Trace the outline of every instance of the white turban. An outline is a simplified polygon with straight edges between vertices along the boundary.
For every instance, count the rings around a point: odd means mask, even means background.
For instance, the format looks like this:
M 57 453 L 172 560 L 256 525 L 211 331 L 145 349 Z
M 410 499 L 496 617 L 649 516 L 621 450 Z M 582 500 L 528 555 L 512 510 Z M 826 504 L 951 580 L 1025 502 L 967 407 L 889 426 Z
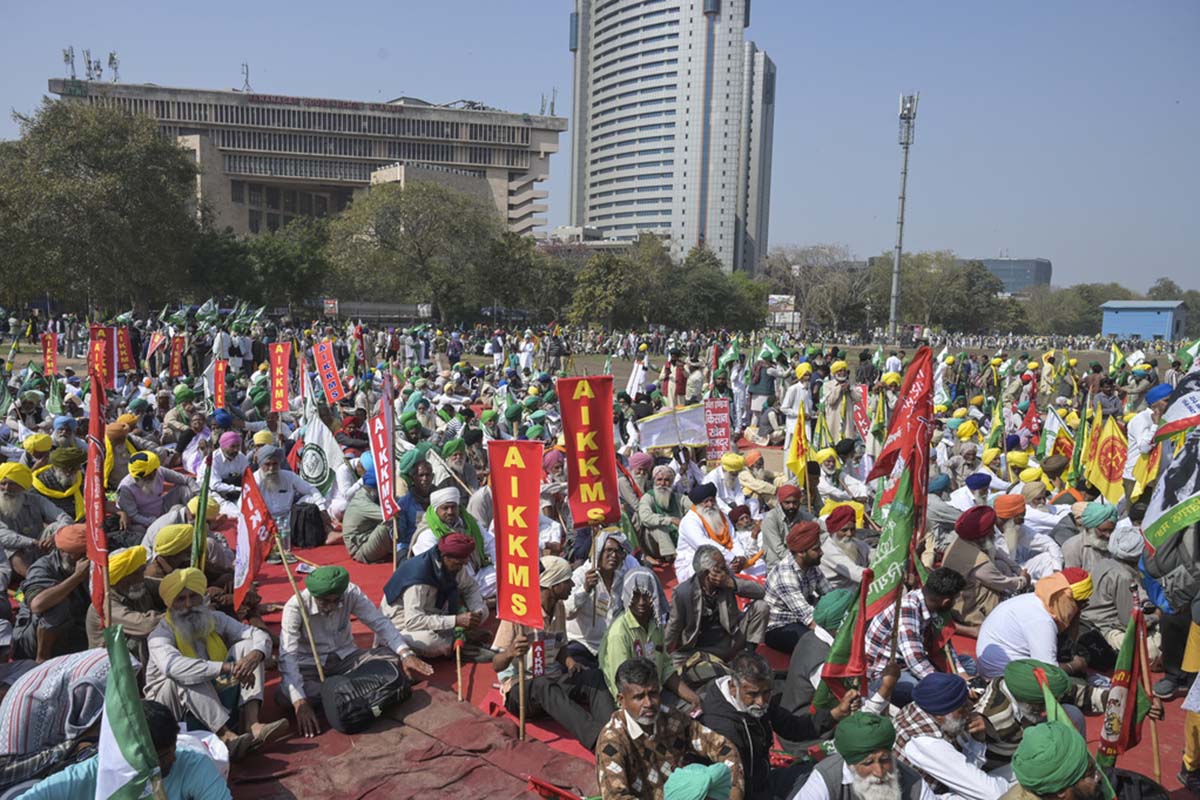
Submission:
M 460 504 L 460 493 L 458 489 L 452 486 L 433 491 L 430 497 L 430 505 L 435 509 L 447 504 Z
M 1135 561 L 1141 556 L 1144 546 L 1144 539 L 1141 532 L 1126 518 L 1120 522 L 1114 529 L 1108 541 L 1109 552 L 1115 558 L 1127 561 Z

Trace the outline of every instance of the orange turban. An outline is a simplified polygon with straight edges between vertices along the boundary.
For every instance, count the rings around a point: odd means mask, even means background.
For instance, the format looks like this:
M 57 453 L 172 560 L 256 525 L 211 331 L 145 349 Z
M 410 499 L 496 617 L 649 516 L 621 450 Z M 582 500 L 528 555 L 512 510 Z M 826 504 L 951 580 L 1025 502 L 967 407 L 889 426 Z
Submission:
M 61 528 L 55 533 L 54 540 L 57 549 L 68 555 L 81 556 L 85 554 L 87 549 L 87 530 L 85 524 L 71 524 Z
M 1026 510 L 1026 502 L 1024 496 L 1017 494 L 1007 494 L 1003 495 L 999 495 L 995 498 L 994 507 L 997 517 L 1003 520 L 1013 519 L 1024 514 Z

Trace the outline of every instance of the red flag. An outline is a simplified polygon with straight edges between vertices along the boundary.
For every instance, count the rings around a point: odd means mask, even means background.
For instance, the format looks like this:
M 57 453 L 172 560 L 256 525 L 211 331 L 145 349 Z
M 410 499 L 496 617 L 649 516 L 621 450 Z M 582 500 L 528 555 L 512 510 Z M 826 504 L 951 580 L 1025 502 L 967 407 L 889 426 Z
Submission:
M 335 406 L 345 395 L 337 367 L 332 344 L 326 340 L 313 345 L 314 365 L 323 391 L 329 406 Z
M 934 415 L 932 354 L 929 346 L 922 346 L 917 351 L 906 372 L 884 444 L 874 466 L 867 477 L 868 481 L 887 476 L 888 484 L 881 499 L 881 505 L 890 502 L 894 494 L 900 473 L 911 467 L 912 472 L 915 519 L 923 526 L 927 501 L 929 428 Z
M 43 374 L 48 378 L 57 374 L 57 334 L 52 332 L 41 334 L 41 341 L 43 356 Z
M 860 436 L 864 441 L 867 440 L 870 432 L 870 425 L 868 409 L 868 391 L 863 385 L 860 400 L 853 405 L 853 421 Z
M 395 498 L 393 449 L 394 443 L 391 419 L 391 398 L 390 379 L 386 374 L 383 378 L 383 395 L 380 401 L 379 412 L 368 420 L 368 430 L 372 459 L 374 463 L 381 511 L 385 522 L 393 518 L 399 511 Z
M 136 363 L 134 357 L 130 336 L 128 328 L 122 327 L 115 329 L 116 333 L 117 361 L 119 372 L 130 372 L 136 369 Z
M 228 365 L 228 361 L 224 359 L 215 359 L 213 367 L 213 399 L 214 409 L 221 409 L 225 408 L 226 402 L 226 376 Z
M 1036 396 L 1031 395 L 1029 406 L 1023 419 L 1021 426 L 1035 434 L 1040 432 L 1042 425 L 1041 419 L 1037 412 Z
M 104 466 L 106 447 L 105 443 L 104 404 L 103 378 L 94 371 L 90 376 L 92 386 L 96 388 L 89 392 L 90 404 L 88 438 L 88 450 L 84 486 L 85 498 L 85 521 L 87 536 L 87 557 L 91 564 L 91 586 L 92 602 L 103 623 L 105 621 L 104 610 L 108 556 L 107 539 L 104 527 Z
M 164 333 L 158 332 L 153 332 L 150 337 L 148 349 L 146 357 L 148 360 L 161 348 L 166 344 L 167 337 Z
M 97 324 L 92 324 L 89 329 L 90 333 L 88 353 L 88 368 L 89 376 L 99 377 L 99 382 L 92 380 L 92 385 L 109 389 L 115 388 L 116 359 L 113 329 Z
M 495 511 L 497 567 L 497 615 L 500 619 L 539 629 L 544 627 L 539 585 L 538 531 L 539 496 L 543 447 L 540 441 L 516 440 L 492 440 L 489 444 L 490 479 Z
M 237 547 L 234 568 L 234 609 L 240 608 L 271 546 L 271 542 L 277 530 L 275 522 L 267 507 L 253 476 L 253 470 L 247 466 L 242 478 L 241 505 L 237 533 Z
M 184 336 L 176 336 L 171 339 L 170 345 L 169 372 L 169 377 L 173 379 L 184 375 L 184 353 L 186 341 Z
M 559 399 L 567 454 L 569 501 L 573 519 L 576 525 L 592 525 L 614 523 L 620 519 L 620 505 L 618 501 L 613 419 L 613 380 L 611 375 L 560 379 L 556 388 Z
M 291 345 L 288 341 L 268 344 L 270 376 L 270 410 L 274 412 L 287 412 L 288 406 L 289 366 Z

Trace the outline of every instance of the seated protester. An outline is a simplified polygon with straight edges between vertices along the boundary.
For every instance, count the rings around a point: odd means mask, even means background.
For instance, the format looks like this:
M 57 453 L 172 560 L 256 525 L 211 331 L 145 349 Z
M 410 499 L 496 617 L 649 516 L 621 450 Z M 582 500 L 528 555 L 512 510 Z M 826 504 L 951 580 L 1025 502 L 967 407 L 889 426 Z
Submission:
M 441 454 L 450 472 L 450 478 L 457 484 L 460 480 L 472 493 L 481 486 L 474 466 L 468 458 L 465 440 L 461 438 L 455 438 L 448 441 L 442 446 Z
M 53 444 L 55 450 L 67 448 L 74 448 L 86 453 L 87 443 L 78 437 L 78 422 L 74 417 L 64 414 L 54 418 L 51 436 Z
M 364 409 L 355 409 L 355 413 L 342 417 L 340 426 L 335 433 L 335 439 L 340 447 L 351 457 L 356 457 L 363 452 L 369 452 L 370 443 L 364 428 L 366 417 Z
M 494 516 L 494 502 L 490 485 L 486 483 L 473 493 L 467 501 L 467 510 L 481 527 L 491 529 L 493 524 Z
M 162 581 L 158 591 L 167 611 L 148 639 L 149 655 L 146 671 L 146 696 L 167 706 L 181 723 L 189 713 L 206 729 L 219 736 L 229 749 L 231 760 L 238 760 L 251 750 L 283 736 L 289 727 L 285 719 L 270 723 L 259 722 L 265 676 L 264 662 L 271 656 L 272 640 L 265 631 L 246 625 L 209 607 L 207 580 L 200 570 L 189 567 L 174 571 Z M 241 725 L 231 714 L 229 694 L 236 686 Z M 234 733 L 237 726 L 243 733 Z
M 128 516 L 129 523 L 116 542 L 109 542 L 115 546 L 128 546 L 139 543 L 147 528 L 168 509 L 175 505 L 184 503 L 199 490 L 199 485 L 194 479 L 160 466 L 159 458 L 154 452 L 140 451 L 130 456 L 128 467 L 129 473 L 119 484 L 117 490 L 117 507 Z M 166 485 L 173 486 L 169 491 L 163 492 Z
M 48 457 L 53 446 L 53 442 L 49 434 L 43 433 L 33 433 L 25 437 L 21 444 L 23 452 L 19 462 L 32 471 L 39 469 L 48 465 Z
M 976 506 L 961 514 L 955 524 L 956 538 L 947 549 L 942 561 L 942 567 L 953 570 L 965 578 L 965 586 L 954 604 L 954 618 L 964 635 L 976 635 L 979 626 L 993 609 L 1006 598 L 1024 591 L 1029 587 L 1029 578 L 1009 556 L 995 547 L 995 534 L 996 512 L 989 506 Z
M 1108 541 L 1116 527 L 1118 516 L 1116 507 L 1108 503 L 1089 502 L 1078 517 L 1082 530 L 1062 545 L 1063 566 L 1081 568 L 1092 573 L 1101 561 L 1108 557 Z
M 712 483 L 703 483 L 693 488 L 689 494 L 693 506 L 682 518 L 679 527 L 679 536 L 674 563 L 677 578 L 681 584 L 692 576 L 692 564 L 696 551 L 703 546 L 717 547 L 734 574 L 744 572 L 747 566 L 747 558 L 741 542 L 725 512 L 718 507 L 716 488 Z M 760 563 L 756 571 L 761 574 L 765 573 L 765 566 Z
M 26 575 L 31 565 L 45 553 L 53 549 L 53 536 L 58 529 L 73 522 L 71 517 L 38 493 L 30 490 L 33 484 L 32 474 L 28 468 L 17 463 L 0 463 L 0 544 L 12 571 L 21 576 Z
M 944 654 L 950 633 L 945 629 L 959 593 L 964 589 L 966 579 L 953 570 L 943 567 L 930 571 L 923 587 L 907 591 L 900 602 L 896 652 L 902 667 L 893 703 L 902 706 L 909 701 L 912 686 L 927 675 L 940 671 L 950 672 L 953 668 Z M 872 685 L 881 681 L 885 669 L 891 661 L 893 631 L 897 622 L 896 605 L 890 604 L 868 623 L 866 641 L 867 675 Z
M 859 711 L 851 714 L 838 724 L 834 734 L 834 753 L 821 760 L 794 797 L 798 800 L 936 800 L 930 786 L 911 767 L 895 758 L 893 748 L 896 737 L 895 728 L 888 717 Z
M 1029 515 L 1039 513 L 1032 505 L 1030 498 L 1044 497 L 1044 486 L 1038 482 L 1025 484 L 1022 495 L 1000 495 L 995 498 L 997 524 L 1001 532 L 1000 547 L 1035 581 L 1063 568 L 1063 558 L 1061 549 L 1051 536 L 1028 524 Z
M 154 557 L 148 561 L 145 573 L 146 584 L 152 593 L 159 594 L 161 585 L 167 576 L 191 565 L 191 549 L 194 536 L 194 526 L 190 522 L 163 527 L 155 539 Z M 233 571 L 217 568 L 214 562 L 206 557 L 204 571 L 207 586 L 206 593 L 218 611 L 240 618 L 245 616 L 246 608 L 234 609 L 232 605 L 233 595 Z M 246 597 L 248 606 L 257 606 L 257 595 L 253 592 Z
M 91 602 L 90 588 L 88 583 L 90 562 L 86 559 L 87 539 L 86 527 L 82 524 L 71 524 L 61 528 L 54 534 L 52 550 L 34 562 L 28 571 L 22 584 L 24 598 L 17 615 L 13 633 L 14 653 L 20 658 L 35 658 L 40 663 L 52 657 L 84 650 L 86 645 L 85 614 Z
M 195 398 L 195 392 L 188 386 L 181 384 L 173 389 L 174 404 L 164 415 L 162 425 L 162 444 L 178 442 L 185 432 L 190 429 L 190 420 L 193 410 L 193 402 Z
M 745 502 L 745 498 L 739 477 L 740 473 L 745 469 L 745 459 L 741 454 L 730 452 L 724 454 L 721 458 L 720 464 L 707 473 L 704 478 L 705 483 L 714 487 L 715 491 L 716 504 L 720 511 L 727 514 L 730 509 Z
M 676 477 L 672 467 L 664 464 L 654 468 L 652 475 L 652 487 L 643 494 L 638 502 L 638 518 L 640 525 L 640 539 L 646 556 L 655 563 L 664 564 L 674 560 L 679 533 L 680 522 L 690 502 L 674 488 Z
M 208 524 L 208 531 L 206 557 L 206 571 L 233 572 L 236 555 L 223 534 L 213 531 L 213 525 L 221 518 L 220 505 L 217 499 L 210 496 L 206 504 L 205 517 Z M 151 561 L 156 555 L 155 544 L 159 533 L 168 526 L 183 525 L 193 529 L 199 504 L 199 495 L 188 500 L 186 504 L 174 506 L 157 519 L 151 524 L 141 542 L 148 552 L 148 557 Z
M 570 563 L 557 556 L 546 556 L 541 559 L 539 582 L 541 604 L 546 626 L 530 635 L 518 633 L 517 626 L 506 620 L 500 623 L 492 644 L 495 653 L 492 664 L 498 678 L 506 709 L 514 715 L 519 711 L 517 658 L 525 659 L 527 708 L 535 714 L 544 713 L 565 727 L 569 733 L 588 749 L 594 749 L 601 729 L 614 710 L 613 698 L 606 687 L 603 674 L 598 668 L 586 667 L 571 656 L 566 646 L 566 612 L 563 602 L 572 590 Z M 542 665 L 535 664 L 531 641 L 542 642 Z
M 775 474 L 767 470 L 761 451 L 751 450 L 745 454 L 745 468 L 738 477 L 746 494 L 748 504 L 751 508 L 756 520 L 760 520 L 768 508 L 768 504 L 776 498 Z
M 1030 537 L 1048 537 L 1061 519 L 1069 513 L 1069 507 L 1051 505 L 1048 501 L 1047 480 L 1041 467 L 1031 467 L 1020 473 L 1021 482 L 1020 493 L 1025 500 L 1026 506 L 1023 518 L 1023 527 Z
M 629 456 L 627 473 L 618 471 L 617 487 L 622 510 L 629 518 L 641 539 L 641 524 L 639 516 L 640 500 L 651 490 L 651 473 L 654 467 L 654 459 L 649 453 L 637 452 Z
M 715 676 L 714 671 L 724 668 L 713 665 L 713 661 L 727 662 L 743 650 L 753 650 L 764 641 L 769 612 L 763 586 L 757 582 L 735 577 L 727 566 L 721 550 L 712 545 L 701 545 L 694 553 L 691 577 L 678 584 L 671 598 L 669 619 L 665 631 L 665 642 L 676 666 L 682 668 L 684 679 L 694 686 L 698 686 Z M 739 598 L 751 600 L 743 610 L 739 610 Z
M 606 800 L 664 800 L 664 787 L 676 772 L 682 772 L 689 762 L 699 760 L 726 766 L 732 776 L 729 800 L 742 800 L 746 795 L 741 759 L 733 743 L 699 722 L 661 704 L 661 686 L 658 667 L 649 659 L 635 658 L 624 662 L 616 672 L 618 708 L 601 730 L 595 749 L 598 779 L 601 795 Z
M 866 542 L 857 536 L 856 515 L 852 507 L 843 505 L 835 508 L 825 520 L 826 535 L 822 535 L 820 569 L 831 588 L 857 588 L 861 582 L 863 571 L 870 563 L 872 549 Z
M 1094 586 L 1093 594 L 1082 611 L 1081 622 L 1085 628 L 1097 631 L 1114 650 L 1120 651 L 1134 606 L 1135 598 L 1130 591 L 1131 584 L 1138 586 L 1137 596 L 1143 603 L 1148 602 L 1142 583 L 1142 576 L 1138 565 L 1144 549 L 1145 540 L 1138 528 L 1123 520 L 1115 529 L 1107 541 L 1109 557 L 1100 561 L 1091 575 Z M 1148 659 L 1152 661 L 1161 653 L 1162 635 L 1160 628 L 1154 627 L 1146 636 Z
M 415 556 L 434 548 L 439 540 L 452 533 L 462 533 L 470 538 L 476 545 L 469 559 L 467 567 L 484 597 L 488 599 L 494 598 L 496 593 L 495 562 L 495 540 L 491 533 L 480 529 L 478 523 L 460 504 L 461 494 L 457 488 L 445 487 L 431 493 L 429 505 L 420 519 L 411 546 L 411 556 Z
M 437 546 L 403 561 L 385 585 L 381 610 L 397 629 L 404 632 L 413 651 L 424 657 L 444 657 L 452 652 L 458 629 L 465 631 L 468 638 L 467 648 L 473 647 L 469 639 L 480 633 L 480 627 L 489 615 L 488 609 L 470 570 L 466 568 L 476 544 L 465 534 L 451 532 L 438 541 Z M 481 655 L 490 659 L 491 653 L 486 652 Z M 480 653 L 472 653 L 471 658 L 479 657 Z
M 617 528 L 606 528 L 597 535 L 593 548 L 597 556 L 595 564 L 589 559 L 574 570 L 572 575 L 573 589 L 564 604 L 567 615 L 568 652 L 578 662 L 592 667 L 599 666 L 597 655 L 611 618 L 613 607 L 623 605 L 617 594 L 623 585 L 623 578 L 631 568 L 627 562 L 630 558 L 630 545 Z
M 1055 698 L 1064 703 L 1071 703 L 1075 694 L 1069 677 L 1058 666 L 1032 659 L 1016 659 L 1008 663 L 1004 670 L 1003 677 L 991 679 L 975 703 L 975 709 L 984 717 L 987 749 L 986 769 L 994 769 L 1011 761 L 1026 729 L 1045 721 L 1046 713 L 1044 691 L 1033 671 L 1040 668 L 1046 676 L 1048 687 Z M 1084 719 L 1080 709 L 1073 705 L 1063 705 L 1063 709 L 1079 729 L 1081 735 L 1085 735 Z
M 760 654 L 747 652 L 735 657 L 730 665 L 730 675 L 718 678 L 706 686 L 702 699 L 703 711 L 699 722 L 729 740 L 738 750 L 744 768 L 747 798 L 787 800 L 798 787 L 798 781 L 809 773 L 810 766 L 804 762 L 781 768 L 772 768 L 769 758 L 777 735 L 793 740 L 814 739 L 823 732 L 808 714 L 794 715 L 781 707 L 774 691 L 773 672 Z M 851 707 L 847 704 L 838 708 L 838 720 L 849 713 Z
M 1069 725 L 1060 720 L 1035 725 L 1027 730 L 1012 760 L 1012 773 L 1017 783 L 1003 796 L 1004 800 L 1091 800 L 1108 796 L 1105 784 L 1084 738 Z
M 991 476 L 981 472 L 976 472 L 967 476 L 962 486 L 951 492 L 949 499 L 949 503 L 960 511 L 965 511 L 974 506 L 988 504 L 990 493 Z
M 1017 596 L 1001 603 L 988 615 L 980 629 L 976 650 L 977 671 L 981 677 L 989 679 L 1001 676 L 1007 664 L 1014 659 L 1031 658 L 1060 666 L 1069 675 L 1084 676 L 1087 666 L 1086 660 L 1079 654 L 1064 664 L 1058 661 L 1059 636 L 1072 627 L 1080 615 L 1081 608 L 1094 591 L 1091 576 L 1081 570 L 1072 568 L 1037 581 L 1034 592 Z
M 986 746 L 982 740 L 986 727 L 983 718 L 974 711 L 966 680 L 957 675 L 938 672 L 924 676 L 912 690 L 913 702 L 904 707 L 895 719 L 896 736 L 895 751 L 898 759 L 923 777 L 936 795 L 950 795 L 967 800 L 996 800 L 1009 789 L 1009 779 L 985 772 Z
M 922 554 L 923 562 L 930 568 L 941 561 L 946 549 L 953 540 L 954 524 L 961 512 L 951 501 L 950 487 L 951 483 L 949 476 L 944 473 L 939 473 L 930 478 L 928 484 L 925 524 L 928 534 L 925 539 L 925 547 Z
M 800 522 L 792 527 L 786 542 L 793 559 L 772 566 L 765 581 L 765 600 L 769 610 L 769 619 L 765 636 L 766 644 L 776 650 L 790 654 L 801 636 L 813 627 L 813 607 L 822 595 L 833 590 L 821 570 L 822 551 L 820 528 L 816 522 Z
M 140 544 L 109 555 L 108 562 L 110 588 L 108 594 L 110 613 L 110 624 L 122 624 L 129 649 L 139 664 L 148 664 L 148 651 L 147 638 L 159 623 L 162 613 L 158 597 L 150 592 L 145 581 L 146 551 Z M 94 605 L 89 603 L 86 613 L 85 625 L 89 648 L 104 648 L 103 626 Z
M 350 582 L 348 570 L 339 566 L 323 566 L 315 569 L 305 578 L 305 587 L 298 596 L 294 594 L 285 604 L 281 619 L 279 661 L 281 682 L 275 698 L 281 707 L 291 706 L 296 716 L 298 732 L 307 739 L 319 735 L 319 723 L 313 705 L 320 706 L 322 685 L 313 654 L 314 647 L 323 660 L 322 666 L 325 677 L 351 674 L 364 665 L 376 660 L 396 661 L 409 679 L 416 680 L 418 675 L 432 675 L 432 668 L 414 654 L 405 636 L 380 613 L 358 586 Z M 351 615 L 374 632 L 377 645 L 370 649 L 362 649 L 354 642 Z M 304 626 L 300 606 L 302 602 L 306 611 L 312 637 L 311 644 Z
M 56 447 L 50 454 L 48 465 L 32 473 L 32 488 L 70 517 L 74 521 L 82 521 L 84 517 L 84 503 L 82 493 L 82 480 L 86 454 L 84 450 L 71 446 Z
M 813 516 L 803 506 L 804 490 L 793 484 L 785 484 L 777 490 L 777 503 L 763 516 L 760 539 L 764 552 L 764 557 L 768 571 L 776 564 L 792 558 L 786 546 L 786 538 L 792 526 L 799 522 L 815 520 Z
M 394 548 L 398 560 L 402 560 L 407 552 L 408 541 L 393 542 L 393 523 L 384 521 L 379 499 L 379 492 L 375 466 L 371 453 L 366 451 L 357 460 L 362 473 L 362 486 L 350 499 L 342 519 L 342 538 L 348 552 L 353 559 L 362 563 L 374 563 L 391 562 Z M 397 521 L 402 524 L 405 516 L 397 515 Z
M 661 686 L 698 709 L 700 697 L 680 679 L 665 648 L 660 605 L 661 588 L 655 574 L 647 568 L 638 566 L 624 574 L 620 587 L 620 611 L 613 618 L 600 643 L 598 662 L 609 690 L 615 699 L 620 699 L 616 677 L 621 665 L 633 658 L 649 660 L 657 666 Z
M 163 795 L 170 800 L 229 800 L 231 796 L 228 786 L 211 758 L 201 751 L 189 748 L 177 748 L 178 725 L 172 711 L 161 703 L 149 699 L 140 701 L 157 759 Z M 26 800 L 70 800 L 98 795 L 99 769 L 99 754 L 72 764 L 35 785 L 21 797 Z
M 245 469 L 249 466 L 249 460 L 242 450 L 242 435 L 232 430 L 221 434 L 218 440 L 218 449 L 213 452 L 211 483 L 211 492 L 219 498 L 222 514 L 234 518 L 238 515 L 242 481 Z
M 762 558 L 761 549 L 759 545 L 760 527 L 753 517 L 750 506 L 743 504 L 731 507 L 728 517 L 734 528 L 734 534 L 742 545 L 744 551 L 751 555 L 748 559 L 748 564 L 754 564 L 760 562 Z
M 320 490 L 306 482 L 294 472 L 282 469 L 281 464 L 284 460 L 282 450 L 272 445 L 264 445 L 258 451 L 257 456 L 259 465 L 254 477 L 269 512 L 278 523 L 282 522 L 281 529 L 289 529 L 292 510 L 297 505 L 302 503 L 314 505 L 319 511 L 326 535 L 326 544 L 336 542 L 324 495 Z

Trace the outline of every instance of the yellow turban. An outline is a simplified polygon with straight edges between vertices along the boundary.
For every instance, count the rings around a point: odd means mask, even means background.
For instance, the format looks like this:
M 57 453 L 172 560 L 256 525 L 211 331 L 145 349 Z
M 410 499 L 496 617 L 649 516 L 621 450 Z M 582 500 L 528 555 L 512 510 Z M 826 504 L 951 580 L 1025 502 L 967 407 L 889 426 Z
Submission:
M 1007 460 L 1010 467 L 1016 467 L 1022 469 L 1028 466 L 1029 457 L 1028 454 L 1022 451 L 1013 451 L 1008 454 Z
M 739 454 L 730 452 L 723 455 L 721 459 L 721 466 L 726 472 L 737 473 L 741 472 L 745 467 L 745 458 Z
M 33 479 L 31 470 L 18 462 L 9 462 L 0 465 L 0 481 L 9 480 L 19 485 L 25 490 L 29 490 L 32 486 Z
M 136 414 L 127 413 L 118 416 L 116 422 L 127 425 L 131 429 L 135 428 L 138 422 L 138 418 Z
M 978 424 L 973 420 L 968 419 L 958 426 L 956 434 L 960 441 L 967 441 L 973 438 L 978 433 Z
M 220 511 L 220 506 L 218 501 L 209 496 L 206 503 L 206 511 L 205 518 L 210 521 L 216 519 Z M 188 501 L 186 508 L 194 517 L 198 514 L 199 496 L 195 496 Z
M 263 429 L 255 433 L 253 437 L 253 442 L 254 446 L 271 445 L 275 444 L 275 436 L 271 431 Z
M 817 463 L 821 463 L 822 464 L 831 458 L 836 458 L 836 451 L 832 448 L 824 448 L 816 453 L 814 457 Z
M 966 408 L 958 408 L 954 410 L 951 416 L 954 418 L 961 419 L 966 417 L 968 412 Z
M 901 382 L 901 375 L 896 372 L 886 372 L 881 378 L 881 382 L 886 385 L 898 386 Z
M 156 454 L 150 451 L 140 451 L 133 454 L 130 458 L 128 469 L 130 474 L 137 478 L 143 478 L 154 474 L 160 465 L 160 459 Z
M 1020 472 L 1018 477 L 1021 482 L 1028 483 L 1038 482 L 1042 480 L 1043 472 L 1041 468 L 1036 466 L 1031 467 L 1027 467 Z
M 159 531 L 154 540 L 154 549 L 157 555 L 170 556 L 181 553 L 191 545 L 193 534 L 193 524 L 175 524 L 166 526 Z
M 32 454 L 49 452 L 53 446 L 53 442 L 50 436 L 44 433 L 37 433 L 29 436 L 21 443 L 26 452 Z
M 1003 363 L 1003 359 L 999 357 L 993 357 L 990 362 L 992 366 L 999 366 Z
M 1078 414 L 1073 410 L 1066 416 L 1065 420 L 1066 424 L 1072 428 L 1078 428 L 1080 421 Z
M 1000 448 L 985 448 L 981 456 L 981 463 L 986 466 L 990 464 L 1000 453 Z
M 977 395 L 969 399 L 969 405 L 977 407 L 981 407 L 984 401 L 984 397 L 981 395 Z
M 843 360 L 839 360 L 832 363 L 830 367 L 830 374 L 832 375 L 842 371 L 848 370 L 848 364 Z
M 803 362 L 795 367 L 795 376 L 798 380 L 812 373 L 812 365 L 808 362 Z
M 1068 361 L 1068 366 L 1073 367 L 1077 366 L 1078 362 L 1076 358 L 1069 358 Z
M 536 386 L 531 386 L 528 390 L 528 396 L 536 396 L 540 394 L 540 389 Z
M 948 409 L 948 405 L 940 404 L 935 406 L 934 410 L 936 414 L 944 414 Z
M 204 594 L 208 587 L 208 581 L 201 570 L 190 567 L 172 571 L 162 579 L 159 590 L 159 594 L 166 606 L 170 608 L 174 601 L 183 590 L 187 589 L 197 594 Z
M 1035 361 L 1030 361 L 1027 365 L 1027 370 L 1034 371 L 1038 370 L 1040 365 Z
M 146 565 L 147 561 L 146 549 L 141 545 L 135 545 L 110 556 L 108 560 L 110 585 L 115 585 Z
M 943 362 L 947 365 L 953 365 L 955 362 L 955 357 L 952 355 L 948 355 Z

